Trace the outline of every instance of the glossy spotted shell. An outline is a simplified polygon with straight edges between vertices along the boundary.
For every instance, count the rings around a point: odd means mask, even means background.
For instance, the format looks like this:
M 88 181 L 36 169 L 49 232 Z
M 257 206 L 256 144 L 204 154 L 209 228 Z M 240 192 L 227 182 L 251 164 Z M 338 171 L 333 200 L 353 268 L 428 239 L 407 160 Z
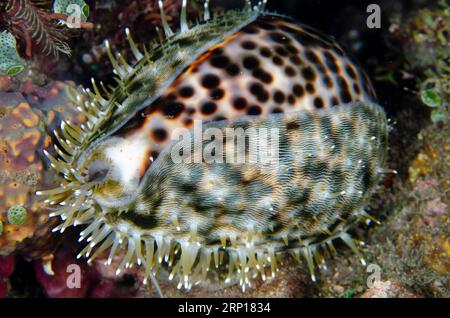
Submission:
M 182 127 L 191 128 L 194 120 L 213 121 L 238 118 L 244 115 L 258 115 L 263 116 L 273 113 L 281 113 L 324 108 L 358 100 L 367 102 L 373 94 L 372 88 L 359 69 L 336 43 L 330 39 L 322 36 L 314 30 L 305 26 L 291 23 L 277 17 L 262 17 L 208 50 L 203 54 L 182 73 L 159 98 L 141 112 L 128 124 L 130 129 L 125 128 L 120 132 L 129 134 L 131 129 L 139 129 L 148 135 L 149 151 L 155 160 L 157 155 L 170 139 L 170 134 L 175 128 Z
M 80 254 L 95 258 L 106 249 L 110 249 L 109 262 L 119 249 L 126 249 L 117 272 L 135 262 L 142 265 L 150 279 L 161 268 L 168 269 L 171 278 L 178 277 L 180 286 L 189 288 L 195 283 L 204 281 L 212 268 L 226 275 L 228 281 L 238 281 L 245 289 L 253 275 L 259 273 L 263 279 L 276 273 L 278 255 L 287 251 L 297 258 L 305 257 L 314 280 L 314 264 L 322 265 L 334 239 L 340 238 L 358 254 L 355 242 L 347 233 L 348 228 L 359 221 L 370 218 L 363 210 L 385 171 L 387 139 L 387 121 L 383 110 L 375 104 L 371 86 L 358 67 L 335 42 L 306 27 L 281 17 L 264 13 L 261 7 L 239 11 L 226 12 L 198 25 L 189 27 L 182 10 L 180 32 L 174 34 L 163 21 L 167 40 L 143 55 L 130 41 L 138 62 L 131 66 L 112 58 L 120 85 L 104 99 L 94 82 L 94 93 L 74 94 L 78 106 L 90 119 L 86 126 L 78 127 L 70 123 L 63 123 L 59 139 L 58 159 L 48 154 L 51 165 L 68 180 L 59 188 L 41 192 L 49 197 L 54 216 L 61 216 L 64 222 L 54 230 L 62 230 L 71 225 L 87 224 L 79 239 L 90 242 Z M 277 165 L 215 161 L 174 162 L 172 155 L 178 145 L 171 137 L 176 128 L 191 128 L 195 120 L 209 122 L 202 127 L 203 133 L 212 128 L 224 135 L 228 129 L 274 129 L 279 132 Z M 209 146 L 219 147 L 224 139 L 215 139 Z M 239 155 L 237 148 L 230 148 L 231 155 Z

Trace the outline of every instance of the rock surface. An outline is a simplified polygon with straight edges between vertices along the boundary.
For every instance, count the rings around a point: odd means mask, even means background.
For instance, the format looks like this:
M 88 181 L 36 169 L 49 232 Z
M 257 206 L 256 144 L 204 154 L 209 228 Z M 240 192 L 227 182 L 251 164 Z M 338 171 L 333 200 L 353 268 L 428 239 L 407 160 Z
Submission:
M 36 87 L 29 80 L 22 84 L 18 84 L 8 77 L 0 77 L 0 220 L 3 224 L 3 232 L 0 236 L 0 255 L 8 255 L 14 252 L 21 253 L 26 259 L 34 259 L 50 253 L 54 248 L 57 235 L 52 235 L 50 229 L 56 225 L 57 219 L 48 220 L 48 212 L 41 207 L 42 203 L 39 198 L 35 196 L 35 191 L 55 185 L 58 179 L 56 175 L 47 168 L 43 153 L 44 148 L 52 152 L 52 133 L 64 118 L 78 123 L 83 120 L 68 100 L 65 90 L 66 83 L 54 82 L 44 87 Z M 16 205 L 26 208 L 26 219 L 24 224 L 20 225 L 9 224 L 7 220 L 7 212 L 10 207 Z

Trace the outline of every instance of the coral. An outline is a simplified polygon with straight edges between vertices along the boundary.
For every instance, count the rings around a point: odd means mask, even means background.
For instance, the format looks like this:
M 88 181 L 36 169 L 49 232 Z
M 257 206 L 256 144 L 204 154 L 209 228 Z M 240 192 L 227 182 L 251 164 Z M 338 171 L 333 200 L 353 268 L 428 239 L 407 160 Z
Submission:
M 25 222 L 26 218 L 27 212 L 25 208 L 19 205 L 13 205 L 8 209 L 7 216 L 8 222 L 11 224 L 19 226 L 23 224 Z
M 3 233 L 0 237 L 0 255 L 7 255 L 15 251 L 22 253 L 27 258 L 39 257 L 40 254 L 45 254 L 53 249 L 50 227 L 55 225 L 55 220 L 48 221 L 47 212 L 42 210 L 34 196 L 34 192 L 39 187 L 53 184 L 58 177 L 45 170 L 45 164 L 42 160 L 42 150 L 51 147 L 51 133 L 62 118 L 80 122 L 84 120 L 69 103 L 64 89 L 66 84 L 59 82 L 55 82 L 43 88 L 33 86 L 29 81 L 19 86 L 6 77 L 0 77 L 1 87 L 6 91 L 0 92 L 0 220 L 3 224 Z M 20 226 L 7 223 L 7 211 L 16 204 L 26 209 L 27 215 L 26 221 Z
M 417 135 L 417 140 L 407 148 L 400 151 L 405 152 L 416 151 L 416 156 L 409 162 L 401 161 L 397 164 L 407 165 L 404 178 L 394 181 L 395 196 L 387 199 L 385 203 L 386 207 L 391 207 L 384 226 L 375 231 L 373 240 L 380 243 L 371 246 L 368 253 L 374 256 L 373 261 L 381 266 L 385 277 L 391 278 L 417 295 L 428 297 L 449 297 L 450 259 L 450 254 L 447 247 L 450 235 L 449 228 L 449 215 L 448 207 L 450 200 L 448 189 L 450 188 L 448 173 L 450 166 L 449 156 L 450 144 L 448 137 L 450 133 L 448 125 L 441 127 L 437 125 L 430 125 L 420 131 Z M 400 116 L 399 121 L 404 119 Z
M 433 149 L 430 147 L 425 146 L 425 147 L 417 156 L 409 168 L 408 173 L 409 171 L 409 180 L 413 185 L 420 176 L 424 176 L 428 174 L 433 171 L 433 168 L 429 165 L 437 159 L 436 149 Z
M 15 265 L 15 260 L 14 256 L 9 256 L 5 257 L 0 257 L 0 279 L 10 277 L 14 271 Z
M 119 277 L 109 277 L 98 271 L 96 266 L 89 266 L 84 259 L 76 259 L 72 253 L 72 249 L 66 246 L 63 246 L 55 252 L 51 262 L 51 273 L 48 261 L 36 261 L 34 265 L 34 270 L 39 284 L 47 297 L 56 298 L 83 298 L 87 297 L 92 298 L 116 298 L 133 297 L 137 295 L 138 285 L 133 275 L 129 274 L 122 275 Z
M 432 108 L 431 116 L 432 122 L 445 122 L 449 120 L 450 80 L 450 51 L 448 41 L 450 34 L 450 12 L 447 4 L 445 0 L 441 0 L 436 6 L 415 11 L 403 18 L 397 16 L 392 18 L 392 23 L 390 29 L 392 34 L 391 41 L 396 48 L 400 51 L 403 58 L 403 65 L 399 68 L 405 73 L 415 78 L 416 84 L 416 92 L 424 104 Z
M 58 0 L 54 2 L 54 12 L 51 11 L 51 0 L 8 0 L 5 2 L 0 3 L 0 24 L 8 31 L 1 35 L 0 41 L 5 43 L 0 50 L 0 71 L 8 75 L 14 75 L 22 71 L 25 63 L 20 57 L 20 55 L 29 60 L 41 56 L 40 58 L 51 55 L 58 59 L 60 53 L 68 55 L 72 52 L 66 40 L 77 33 L 68 28 L 81 28 L 92 30 L 93 24 L 86 21 L 89 13 L 89 8 L 83 0 L 72 1 L 77 7 L 71 6 L 66 1 Z M 16 38 L 19 42 L 19 49 L 17 52 L 15 42 Z M 11 39 L 14 35 L 15 39 Z
M 450 132 L 448 126 L 443 130 L 435 125 L 431 125 L 421 131 L 418 139 L 406 148 L 401 148 L 402 153 L 417 149 L 418 155 L 430 148 L 434 150 L 434 155 L 429 157 L 423 167 L 428 167 L 425 171 L 420 167 L 420 173 L 408 178 L 408 166 L 404 174 L 394 179 L 390 191 L 379 198 L 381 202 L 378 213 L 382 222 L 380 226 L 374 227 L 368 232 L 366 244 L 363 250 L 368 264 L 373 264 L 379 267 L 381 283 L 390 281 L 401 290 L 403 294 L 420 297 L 450 297 L 450 284 L 449 217 L 448 207 L 450 203 L 448 177 L 448 160 L 442 160 L 448 156 L 448 148 L 442 147 Z M 351 267 L 339 257 L 328 266 L 334 266 L 336 274 L 325 278 L 326 283 L 319 286 L 321 296 L 343 296 L 342 291 L 337 292 L 330 287 L 338 284 L 345 289 L 358 291 L 352 296 L 357 296 L 368 290 L 367 279 L 370 274 L 363 268 Z M 402 158 L 394 158 L 397 164 L 417 165 L 415 158 L 409 163 Z M 387 293 L 388 297 L 399 297 L 399 295 Z M 395 142 L 391 145 L 395 148 L 401 146 Z M 397 121 L 403 121 L 405 117 L 398 117 Z M 369 294 L 375 292 L 369 289 Z M 412 121 L 409 125 L 416 125 Z
M 424 142 L 424 143 L 414 159 L 411 163 L 408 169 L 408 179 L 411 184 L 415 184 L 421 177 L 425 177 L 431 175 L 437 175 L 441 180 L 445 180 L 444 185 L 448 188 L 450 188 L 450 180 L 445 177 L 450 168 L 450 141 L 448 138 L 450 132 L 449 131 L 448 126 L 444 126 L 442 130 L 435 131 L 430 134 L 430 131 L 423 131 L 417 135 L 419 139 Z M 433 141 L 433 143 L 427 144 L 426 141 Z M 439 159 L 443 157 L 443 161 Z M 436 144 L 435 142 L 440 142 Z
M 83 298 L 87 296 L 93 280 L 90 278 L 91 270 L 85 263 L 76 259 L 68 251 L 60 250 L 55 254 L 52 265 L 53 274 L 48 274 L 44 269 L 42 261 L 37 261 L 35 264 L 35 270 L 37 279 L 47 297 L 54 298 Z M 73 270 L 69 270 L 69 266 L 72 266 Z
M 11 33 L 7 32 L 8 31 L 0 32 L 0 73 L 8 75 L 14 75 L 22 71 L 24 68 L 25 63 L 22 59 L 17 52 L 16 47 L 16 40 Z
M 5 257 L 0 257 L 0 299 L 5 297 L 8 293 L 9 288 L 8 285 L 8 279 L 13 273 L 15 269 L 15 257 L 13 256 L 9 256 Z
M 401 287 L 398 283 L 387 280 L 389 281 L 385 281 L 375 282 L 373 287 L 370 288 L 359 297 L 361 298 L 416 298 L 417 296 Z
M 38 50 L 45 55 L 51 54 L 57 56 L 59 52 L 66 54 L 70 54 L 70 47 L 65 43 L 67 36 L 61 30 L 54 21 L 55 20 L 48 11 L 39 8 L 37 1 L 21 0 L 8 0 L 5 7 L 4 18 L 8 19 L 12 32 L 19 38 L 25 39 L 25 55 L 31 58 L 33 49 Z
M 7 20 L 9 26 L 13 33 L 20 38 L 24 38 L 26 46 L 25 51 L 26 56 L 31 57 L 33 49 L 38 49 L 42 54 L 58 56 L 59 53 L 70 54 L 70 48 L 66 42 L 68 36 L 58 24 L 59 20 L 67 23 L 68 16 L 64 13 L 70 13 L 68 6 L 64 1 L 55 1 L 54 8 L 55 12 L 51 12 L 49 6 L 52 1 L 20 0 L 7 0 L 5 7 L 5 11 L 2 17 Z M 84 1 L 77 1 L 82 8 L 80 12 L 82 20 L 87 20 L 86 16 L 89 12 Z M 91 28 L 91 24 L 82 23 L 79 27 Z

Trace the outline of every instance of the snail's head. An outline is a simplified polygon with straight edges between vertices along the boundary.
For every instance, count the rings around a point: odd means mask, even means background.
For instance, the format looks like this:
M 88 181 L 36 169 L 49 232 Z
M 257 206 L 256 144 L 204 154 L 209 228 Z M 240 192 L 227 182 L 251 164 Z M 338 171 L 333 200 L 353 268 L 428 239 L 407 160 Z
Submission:
M 118 137 L 110 137 L 86 152 L 87 153 L 79 158 L 79 171 L 85 181 L 85 184 L 89 184 L 92 191 L 92 197 L 101 207 L 120 209 L 129 205 L 136 196 L 140 181 L 146 169 L 148 159 L 144 150 L 146 148 L 137 141 L 131 141 Z

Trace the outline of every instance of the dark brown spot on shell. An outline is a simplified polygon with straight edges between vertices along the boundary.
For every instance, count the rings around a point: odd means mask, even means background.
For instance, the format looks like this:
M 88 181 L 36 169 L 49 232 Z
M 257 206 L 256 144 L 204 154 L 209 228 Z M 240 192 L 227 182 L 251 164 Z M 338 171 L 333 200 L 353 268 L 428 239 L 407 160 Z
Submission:
M 298 97 L 302 97 L 304 94 L 304 89 L 302 85 L 300 84 L 295 84 L 293 87 L 293 91 L 294 95 Z
M 306 86 L 306 91 L 311 94 L 314 94 L 316 90 L 315 89 L 314 85 L 310 83 L 307 83 Z
M 284 112 L 282 108 L 278 107 L 274 107 L 272 110 L 272 113 L 276 114 L 277 113 L 282 113 Z
M 265 57 L 271 57 L 272 55 L 272 54 L 269 48 L 265 47 L 261 47 L 263 48 L 259 48 L 261 49 L 259 50 L 261 55 Z
M 256 48 L 256 44 L 252 41 L 245 41 L 241 44 L 242 48 L 243 48 L 247 50 L 252 50 Z
M 201 112 L 206 115 L 210 115 L 214 113 L 217 109 L 217 105 L 213 102 L 207 102 L 202 105 Z
M 289 37 L 288 38 L 285 34 L 278 32 L 273 32 L 269 34 L 269 37 L 274 41 L 278 43 L 283 43 L 281 44 L 289 43 L 291 41 Z
M 271 74 L 267 72 L 260 68 L 256 68 L 252 73 L 253 76 L 258 79 L 267 84 L 269 84 L 271 83 L 273 79 Z
M 213 50 L 212 54 L 215 55 L 222 55 L 224 53 L 222 48 L 217 48 Z
M 353 79 L 356 79 L 357 76 L 355 71 L 353 67 L 349 64 L 347 64 L 345 69 L 346 69 L 347 74 Z
M 171 119 L 175 119 L 176 118 L 183 112 L 185 108 L 184 104 L 177 102 L 170 102 L 163 104 L 162 109 L 162 111 L 163 115 Z
M 311 62 L 315 64 L 319 64 L 320 63 L 320 59 L 319 58 L 313 51 L 309 50 L 308 49 L 305 53 L 306 58 Z
M 336 59 L 330 52 L 326 51 L 324 53 L 325 58 L 325 62 L 328 68 L 335 73 L 339 73 L 339 67 L 337 64 Z
M 332 88 L 333 86 L 333 82 L 331 78 L 329 77 L 331 76 L 326 75 L 325 77 L 324 75 L 323 81 L 327 88 Z
M 268 93 L 260 83 L 252 83 L 250 86 L 250 91 L 260 102 L 264 102 L 268 101 L 269 97 L 269 95 Z
M 324 107 L 324 103 L 322 99 L 323 98 L 317 97 L 314 100 L 314 106 L 317 108 L 322 108 Z
M 275 46 L 275 51 L 278 55 L 283 56 L 289 55 L 288 54 L 288 53 L 286 49 L 285 49 L 281 46 L 277 46 L 276 48 Z
M 257 67 L 260 65 L 258 64 L 260 64 L 258 59 L 252 56 L 248 56 L 243 59 L 243 66 L 247 69 L 252 70 Z
M 261 107 L 257 105 L 253 105 L 248 108 L 247 113 L 249 115 L 257 115 L 261 114 L 262 110 L 261 112 Z
M 320 73 L 321 71 L 321 73 L 326 75 L 328 72 L 324 65 L 321 63 L 317 64 L 316 65 L 316 66 L 319 71 Z
M 190 86 L 184 86 L 180 88 L 178 92 L 179 96 L 183 97 L 184 98 L 189 98 L 193 96 L 194 94 L 194 89 Z
M 286 66 L 285 68 L 285 72 L 287 76 L 292 77 L 296 76 L 297 73 L 296 72 L 294 68 L 290 66 Z
M 341 98 L 344 103 L 348 103 L 352 101 L 352 99 L 350 94 L 347 90 L 346 92 L 341 92 Z
M 225 94 L 224 90 L 220 88 L 215 88 L 217 89 L 213 89 L 210 93 L 210 97 L 214 100 L 219 100 L 223 98 Z
M 227 118 L 225 116 L 219 115 L 215 117 L 214 117 L 213 121 L 218 121 L 227 120 Z
M 273 63 L 277 65 L 283 65 L 284 63 L 283 59 L 278 56 L 274 56 L 272 59 Z
M 278 103 L 279 104 L 283 104 L 285 102 L 285 98 L 286 98 L 284 93 L 282 91 L 278 90 L 274 93 L 273 97 L 274 101 Z
M 316 79 L 316 75 L 314 71 L 311 67 L 310 68 L 309 66 L 302 69 L 302 74 L 304 78 L 308 81 L 314 81 Z
M 161 128 L 157 128 L 159 129 L 154 129 L 152 133 L 154 139 L 158 142 L 162 142 L 166 140 L 168 136 L 168 134 L 166 130 Z
M 302 61 L 299 56 L 295 55 L 291 56 L 290 57 L 291 62 L 295 65 L 301 65 L 302 63 Z
M 291 93 L 288 97 L 288 102 L 290 105 L 294 105 L 296 101 L 295 96 L 292 94 Z
M 230 62 L 228 57 L 221 55 L 217 56 L 213 56 L 210 61 L 211 65 L 217 68 L 225 68 L 229 65 L 229 61 Z
M 247 104 L 247 102 L 245 98 L 241 97 L 238 97 L 234 99 L 233 104 L 234 108 L 238 110 L 242 110 L 242 109 L 246 108 Z
M 240 69 L 238 65 L 234 64 L 230 64 L 226 69 L 226 72 L 231 76 L 235 76 L 239 75 L 240 71 Z
M 340 96 L 343 102 L 346 103 L 350 102 L 352 99 L 351 100 L 351 95 L 349 91 L 349 86 L 346 80 L 346 79 L 341 76 L 339 76 L 337 77 L 337 81 L 340 91 Z
M 339 105 L 339 103 L 340 103 L 338 98 L 335 96 L 334 95 L 331 99 L 330 104 L 331 102 L 331 106 Z
M 203 76 L 201 83 L 202 83 L 202 86 L 208 89 L 212 89 L 217 87 L 219 85 L 220 81 L 220 80 L 217 75 L 211 74 L 205 74 L 207 75 Z

